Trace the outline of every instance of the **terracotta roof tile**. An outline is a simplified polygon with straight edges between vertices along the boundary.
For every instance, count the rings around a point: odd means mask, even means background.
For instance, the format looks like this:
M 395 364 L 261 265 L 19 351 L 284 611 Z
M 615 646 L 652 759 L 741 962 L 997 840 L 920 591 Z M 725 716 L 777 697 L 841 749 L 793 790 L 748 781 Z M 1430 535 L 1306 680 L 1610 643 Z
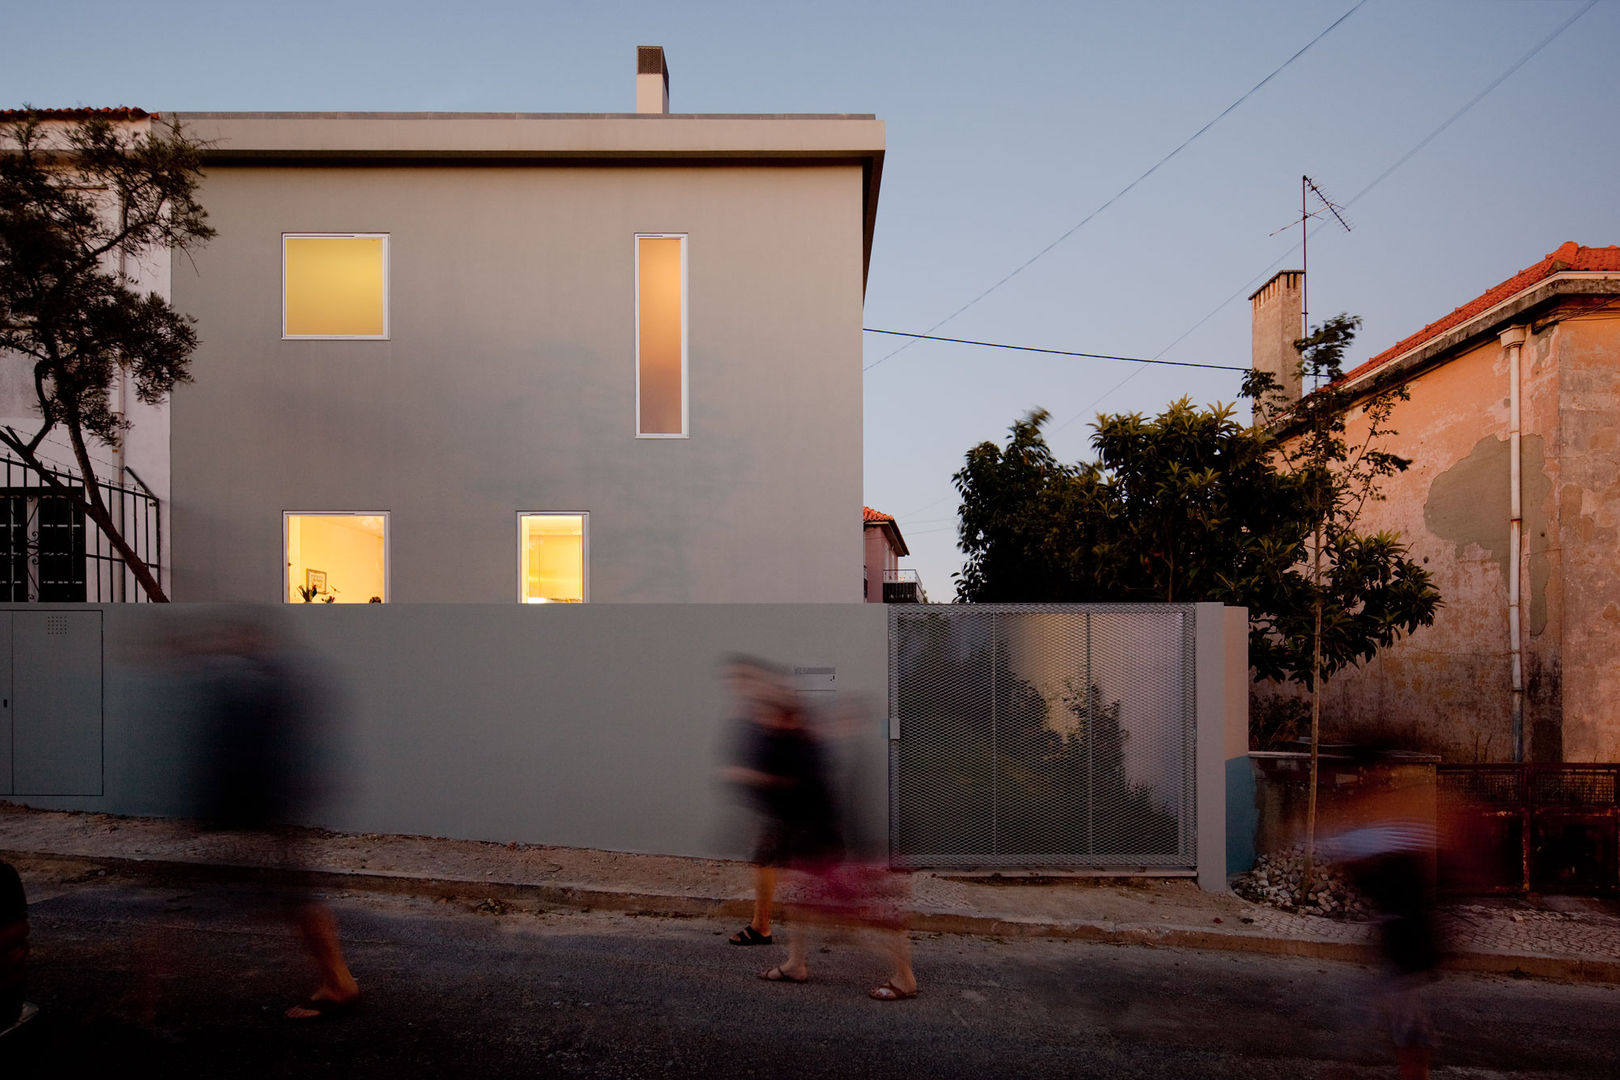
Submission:
M 869 507 L 863 506 L 864 527 L 875 527 L 885 532 L 889 537 L 892 545 L 897 554 L 903 558 L 910 554 L 895 517 Z
M 1352 380 L 1373 370 L 1498 304 L 1549 276 L 1564 270 L 1620 272 L 1620 246 L 1583 247 L 1570 240 L 1536 263 L 1387 349 L 1346 373 L 1345 380 Z

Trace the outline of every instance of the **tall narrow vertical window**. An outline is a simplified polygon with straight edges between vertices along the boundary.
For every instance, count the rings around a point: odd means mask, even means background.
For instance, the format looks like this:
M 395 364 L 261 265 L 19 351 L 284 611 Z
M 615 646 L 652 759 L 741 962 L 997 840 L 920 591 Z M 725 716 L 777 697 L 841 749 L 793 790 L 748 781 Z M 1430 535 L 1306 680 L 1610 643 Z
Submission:
M 387 513 L 285 513 L 284 522 L 285 601 L 291 603 L 379 603 L 388 601 L 388 578 Z
M 581 603 L 587 599 L 586 560 L 586 524 L 588 515 L 584 513 L 526 513 L 519 515 L 521 600 L 526 603 Z
M 383 339 L 388 338 L 388 236 L 384 234 L 283 234 L 284 338 L 340 338 Z
M 685 235 L 636 235 L 637 286 L 637 383 L 638 437 L 684 437 L 687 433 Z

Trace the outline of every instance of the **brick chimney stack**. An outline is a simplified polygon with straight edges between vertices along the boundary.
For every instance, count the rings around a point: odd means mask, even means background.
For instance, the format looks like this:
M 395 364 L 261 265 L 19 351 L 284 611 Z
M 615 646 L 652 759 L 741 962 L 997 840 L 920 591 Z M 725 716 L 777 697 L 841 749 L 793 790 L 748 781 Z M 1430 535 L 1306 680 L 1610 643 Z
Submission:
M 668 71 L 662 46 L 639 46 L 637 51 L 636 112 L 640 114 L 669 114 Z
M 1252 314 L 1252 368 L 1274 375 L 1289 404 L 1301 398 L 1302 384 L 1298 369 L 1300 357 L 1293 343 L 1303 336 L 1302 294 L 1304 275 L 1303 270 L 1285 270 L 1279 272 L 1251 296 Z

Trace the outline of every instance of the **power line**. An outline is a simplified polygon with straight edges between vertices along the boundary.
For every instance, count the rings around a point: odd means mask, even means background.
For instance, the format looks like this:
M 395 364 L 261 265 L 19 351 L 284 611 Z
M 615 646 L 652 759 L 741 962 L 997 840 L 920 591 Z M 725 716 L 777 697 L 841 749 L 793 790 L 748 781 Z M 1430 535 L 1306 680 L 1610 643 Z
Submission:
M 871 332 L 910 337 L 914 339 L 933 340 L 1046 353 L 1125 361 L 1146 365 L 1156 364 L 1243 371 L 1250 370 L 1245 367 L 1188 363 L 1162 360 L 1163 355 L 1199 329 L 1234 300 L 1252 291 L 1253 286 L 1269 273 L 1299 250 L 1301 245 L 1294 245 L 1161 350 L 1152 358 L 1119 357 L 1096 354 L 1044 349 L 932 336 L 928 334 L 903 334 L 899 332 L 864 328 Z M 1346 202 L 1347 209 L 1369 193 L 1509 78 L 1597 5 L 1598 0 L 1588 0 L 1587 4 L 1565 21 L 1516 60 L 1461 107 L 1421 139 L 1417 143 Z M 1112 395 L 1146 368 L 1138 368 L 1066 421 L 1052 430 L 1054 434 L 1068 426 Z M 929 330 L 937 329 L 1014 275 L 1010 274 L 1006 278 Z M 1086 223 L 1082 222 L 1023 265 L 1027 266 Z M 1307 49 L 1361 6 L 1359 3 L 1304 48 Z M 902 350 L 898 349 L 863 369 L 868 370 Z M 1149 174 L 1145 174 L 1118 194 L 1122 195 Z M 1306 50 L 1303 49 L 1283 65 L 1284 68 Z M 1106 203 L 1090 216 L 1094 217 L 1110 204 Z M 1179 147 L 1159 163 L 1167 160 L 1183 147 Z M 1327 223 L 1322 221 L 1312 233 L 1319 231 Z M 1254 88 L 1256 90 L 1273 76 L 1269 76 Z M 1211 123 L 1191 138 L 1195 138 L 1215 122 Z M 1225 112 L 1228 112 L 1244 99 L 1240 99 Z
M 1595 6 L 1599 0 L 1590 0 L 1587 4 L 1530 49 L 1439 125 L 1347 201 L 1346 208 L 1353 205 L 1386 179 L 1476 105 Z M 1303 242 L 1285 252 L 1156 354 L 1155 361 L 1199 329 L 1234 300 L 1251 292 L 1254 286 L 1303 246 Z M 1052 431 L 1055 434 L 1100 404 L 1143 370 L 1139 368 Z M 1328 222 L 1322 221 L 1310 232 L 1310 236 L 1321 230 Z
M 1247 367 L 1134 357 L 1002 343 L 863 327 L 863 332 L 901 337 L 917 340 L 927 340 L 1017 351 L 1144 364 L 1156 364 L 1185 367 L 1235 371 L 1248 371 Z
M 1353 205 L 1375 188 L 1476 105 L 1485 97 L 1597 5 L 1598 0 L 1590 0 L 1587 4 L 1519 58 L 1466 103 L 1430 132 L 1368 184 L 1347 201 L 1346 207 Z M 1156 355 L 1161 356 L 1200 328 L 1229 304 L 1252 289 L 1255 284 L 1299 250 L 1301 245 L 1295 245 L 1278 258 L 1166 346 Z M 1324 221 L 1311 231 L 1311 236 L 1325 226 Z
M 1167 163 L 1256 93 L 1324 37 L 1341 24 L 1365 4 L 1367 0 L 1358 0 L 1353 6 L 1305 45 L 1176 147 L 1080 221 L 979 294 L 927 329 L 929 333 L 940 328 L 990 295 L 1058 246 Z M 908 342 L 862 369 L 868 371 L 908 348 L 913 342 Z M 927 335 L 913 335 L 925 339 Z
M 1573 15 L 1500 74 L 1464 105 L 1422 139 L 1404 155 L 1348 201 L 1347 205 L 1352 205 L 1375 187 L 1433 140 L 1542 50 L 1597 5 L 1598 0 L 1589 0 L 1588 4 Z

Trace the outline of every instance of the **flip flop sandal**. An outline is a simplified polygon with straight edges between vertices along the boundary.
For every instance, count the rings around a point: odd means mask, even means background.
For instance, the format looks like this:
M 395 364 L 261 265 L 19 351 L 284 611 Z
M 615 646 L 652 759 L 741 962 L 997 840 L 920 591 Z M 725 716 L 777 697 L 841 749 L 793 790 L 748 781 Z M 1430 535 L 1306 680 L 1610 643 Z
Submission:
M 779 965 L 759 973 L 758 977 L 763 980 L 775 982 L 804 983 L 808 981 L 808 975 L 795 977 L 785 971 L 783 967 Z
M 769 945 L 773 944 L 773 937 L 769 934 L 761 934 L 750 925 L 727 939 L 731 945 L 742 946 Z
M 869 991 L 869 997 L 875 1000 L 884 1001 L 895 1001 L 908 999 L 916 997 L 918 993 L 915 989 L 909 992 L 902 991 L 891 982 L 886 982 L 874 988 Z

